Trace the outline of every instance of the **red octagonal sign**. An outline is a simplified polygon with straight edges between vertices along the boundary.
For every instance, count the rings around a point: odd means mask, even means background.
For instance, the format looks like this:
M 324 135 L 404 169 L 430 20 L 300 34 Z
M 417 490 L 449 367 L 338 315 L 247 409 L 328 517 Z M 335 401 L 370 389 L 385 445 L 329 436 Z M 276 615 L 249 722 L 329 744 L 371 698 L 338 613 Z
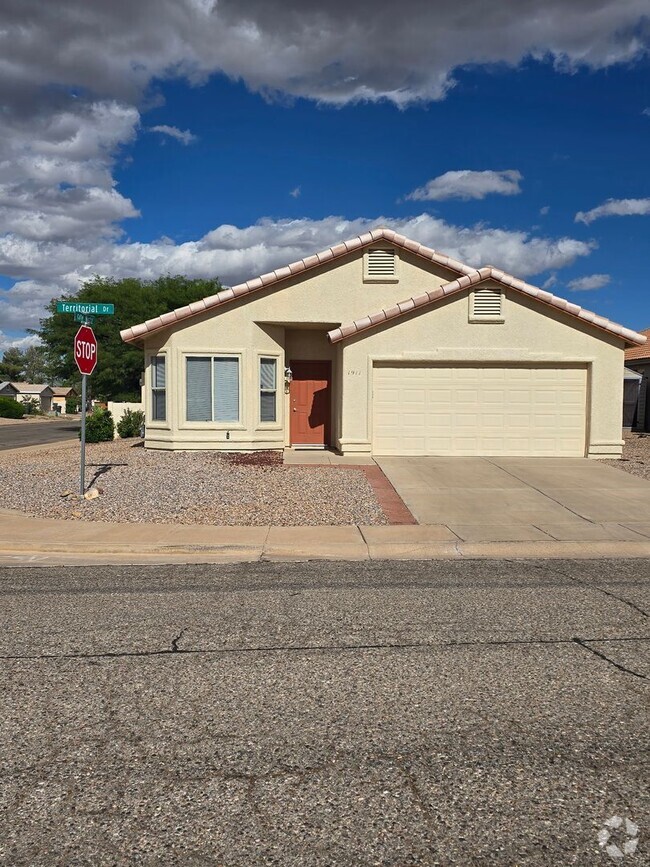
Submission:
M 92 328 L 86 325 L 82 325 L 79 329 L 75 337 L 74 344 L 74 357 L 79 370 L 83 374 L 91 374 L 96 366 L 98 345 Z

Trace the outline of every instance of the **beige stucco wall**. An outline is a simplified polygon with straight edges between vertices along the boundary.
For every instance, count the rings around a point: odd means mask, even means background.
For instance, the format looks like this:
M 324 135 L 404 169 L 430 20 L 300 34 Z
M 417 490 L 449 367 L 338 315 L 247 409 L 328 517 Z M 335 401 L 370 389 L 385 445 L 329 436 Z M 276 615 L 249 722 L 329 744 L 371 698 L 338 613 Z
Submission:
M 489 361 L 527 364 L 559 361 L 586 364 L 588 372 L 588 446 L 585 452 L 591 456 L 614 456 L 621 453 L 621 413 L 624 342 L 511 290 L 506 291 L 503 323 L 469 322 L 468 292 L 457 295 L 418 314 L 412 314 L 331 347 L 325 332 L 338 325 L 364 316 L 453 279 L 454 275 L 400 251 L 399 282 L 364 283 L 361 252 L 324 268 L 208 312 L 148 338 L 145 343 L 145 392 L 147 396 L 147 448 L 213 448 L 225 450 L 279 448 L 289 444 L 288 396 L 283 393 L 282 371 L 292 359 L 328 359 L 332 361 L 332 415 L 333 445 L 346 453 L 368 453 L 371 449 L 372 360 L 402 360 L 441 363 Z M 236 424 L 185 421 L 185 356 L 204 353 L 235 354 L 241 358 L 240 422 Z M 278 358 L 278 421 L 272 425 L 259 423 L 259 358 L 263 355 Z M 163 352 L 167 359 L 167 421 L 155 423 L 150 416 L 150 357 Z
M 469 292 L 464 292 L 422 314 L 403 317 L 392 327 L 384 326 L 346 342 L 343 353 L 344 377 L 342 415 L 344 422 L 341 440 L 342 451 L 369 451 L 372 436 L 370 399 L 373 361 L 424 361 L 445 365 L 461 362 L 519 363 L 525 365 L 559 362 L 585 364 L 588 372 L 587 440 L 586 455 L 592 457 L 619 456 L 622 448 L 621 413 L 623 381 L 623 341 L 593 329 L 547 306 L 542 305 L 513 290 L 505 293 L 502 323 L 469 322 Z
M 117 426 L 127 411 L 135 412 L 136 411 L 143 411 L 144 407 L 143 403 L 131 402 L 123 402 L 107 401 L 107 409 L 111 412 L 115 428 L 114 431 L 114 438 L 118 440 L 119 436 L 117 429 Z

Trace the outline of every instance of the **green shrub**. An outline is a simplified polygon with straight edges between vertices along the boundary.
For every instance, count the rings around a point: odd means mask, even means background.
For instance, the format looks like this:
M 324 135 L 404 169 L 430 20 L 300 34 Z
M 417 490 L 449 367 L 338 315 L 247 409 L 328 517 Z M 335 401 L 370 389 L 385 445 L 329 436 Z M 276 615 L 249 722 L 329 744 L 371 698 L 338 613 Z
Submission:
M 0 417 L 7 418 L 22 418 L 24 414 L 23 404 L 18 401 L 7 397 L 0 397 Z
M 143 411 L 139 410 L 134 411 L 127 409 L 117 424 L 117 429 L 118 435 L 122 438 L 139 437 L 141 427 L 144 423 L 145 417 Z
M 114 439 L 114 424 L 111 412 L 98 406 L 86 419 L 86 442 L 97 442 L 110 441 Z
M 32 415 L 42 415 L 43 413 L 40 402 L 38 398 L 33 397 L 23 401 L 23 409 L 25 414 Z
M 65 410 L 66 414 L 73 414 L 77 412 L 79 407 L 79 399 L 75 397 L 67 397 L 65 403 Z

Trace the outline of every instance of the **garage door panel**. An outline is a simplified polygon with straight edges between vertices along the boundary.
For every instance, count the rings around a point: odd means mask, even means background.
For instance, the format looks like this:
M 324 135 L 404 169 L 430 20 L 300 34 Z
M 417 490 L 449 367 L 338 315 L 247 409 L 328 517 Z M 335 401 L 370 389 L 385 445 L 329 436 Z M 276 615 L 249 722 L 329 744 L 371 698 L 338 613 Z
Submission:
M 583 456 L 585 448 L 587 375 L 585 366 L 482 366 L 463 365 L 448 367 L 405 364 L 375 366 L 373 380 L 373 452 L 379 455 L 399 454 L 527 456 Z

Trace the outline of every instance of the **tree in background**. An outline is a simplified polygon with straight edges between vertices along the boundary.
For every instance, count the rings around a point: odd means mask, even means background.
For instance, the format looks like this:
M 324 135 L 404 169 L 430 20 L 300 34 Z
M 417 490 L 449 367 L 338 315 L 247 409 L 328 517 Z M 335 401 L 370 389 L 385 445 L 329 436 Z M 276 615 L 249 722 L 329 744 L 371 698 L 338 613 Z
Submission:
M 47 349 L 43 346 L 37 345 L 29 347 L 24 351 L 14 347 L 9 348 L 4 352 L 3 357 L 0 361 L 0 381 L 23 381 L 31 383 L 48 383 L 50 379 L 50 371 L 47 358 Z
M 3 357 L 0 361 L 0 381 L 10 381 L 8 382 L 22 381 L 24 369 L 24 354 L 19 348 L 11 347 L 4 351 Z
M 133 278 L 117 279 L 97 277 L 83 285 L 76 295 L 53 299 L 48 306 L 49 315 L 41 321 L 41 330 L 31 332 L 41 337 L 53 378 L 74 386 L 80 391 L 80 377 L 73 357 L 73 340 L 79 325 L 72 314 L 55 312 L 57 300 L 114 303 L 115 316 L 98 315 L 93 324 L 99 347 L 97 367 L 88 381 L 89 390 L 94 398 L 102 400 L 140 401 L 140 379 L 143 368 L 143 349 L 123 343 L 119 334 L 121 330 L 218 292 L 222 287 L 218 280 L 189 279 L 182 276 L 166 276 L 150 281 Z
M 25 381 L 32 383 L 48 383 L 51 377 L 47 357 L 47 351 L 45 347 L 41 345 L 27 347 L 23 354 L 24 359 L 23 368 L 23 373 Z

